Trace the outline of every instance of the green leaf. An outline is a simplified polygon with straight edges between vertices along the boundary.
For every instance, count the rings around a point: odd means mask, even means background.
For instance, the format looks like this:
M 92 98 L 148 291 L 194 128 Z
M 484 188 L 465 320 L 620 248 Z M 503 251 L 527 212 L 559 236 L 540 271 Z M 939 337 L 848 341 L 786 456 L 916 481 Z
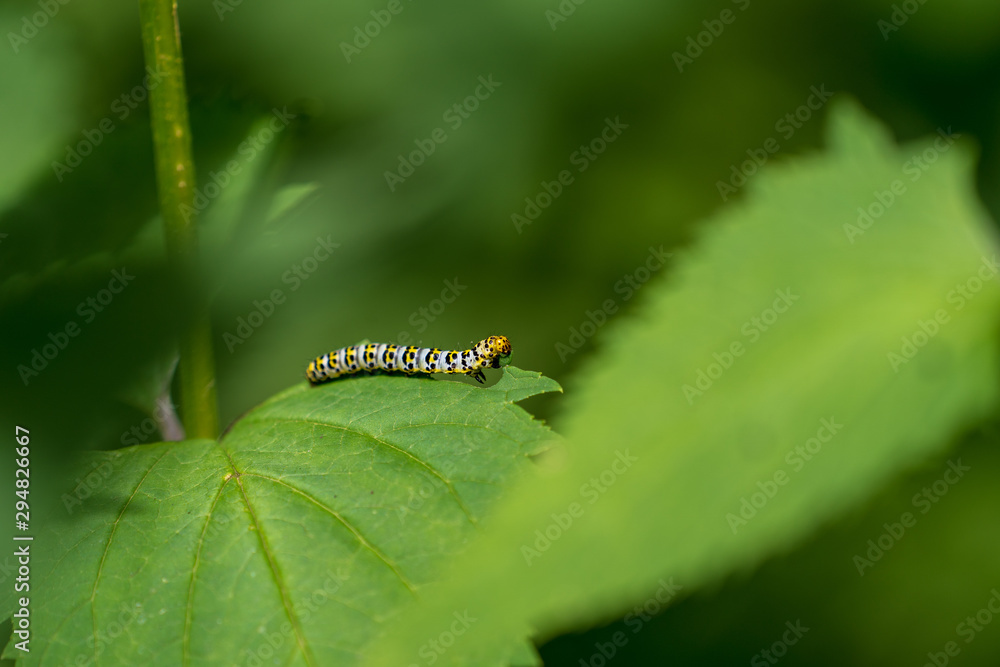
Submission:
M 896 149 L 884 130 L 854 105 L 840 105 L 832 113 L 829 153 L 764 170 L 751 185 L 748 201 L 721 214 L 667 282 L 645 287 L 642 316 L 609 328 L 602 358 L 586 370 L 562 420 L 570 454 L 563 469 L 508 496 L 491 519 L 492 530 L 470 545 L 449 578 L 398 619 L 366 664 L 408 664 L 427 640 L 441 632 L 456 609 L 479 619 L 438 661 L 438 665 L 503 664 L 511 638 L 534 634 L 538 638 L 622 614 L 637 605 L 656 610 L 682 590 L 684 594 L 791 546 L 829 519 L 869 497 L 900 471 L 940 450 L 955 431 L 995 406 L 998 393 L 996 324 L 1000 303 L 996 249 L 987 218 L 973 196 L 970 151 L 945 135 Z
M 78 52 L 74 49 L 68 32 L 46 31 L 41 38 L 33 41 L 24 38 L 26 13 L 24 9 L 7 4 L 0 9 L 0 31 L 12 52 L 4 60 L 4 85 L 7 90 L 19 92 L 0 97 L 0 115 L 5 121 L 0 128 L 0 144 L 11 159 L 0 161 L 0 214 L 25 195 L 26 188 L 34 181 L 52 178 L 51 165 L 53 161 L 64 160 L 64 150 L 79 140 L 72 104 L 66 104 L 66 100 L 76 96 L 81 76 Z
M 320 189 L 320 185 L 316 183 L 298 183 L 287 185 L 276 193 L 272 199 L 270 207 L 265 217 L 265 225 L 272 228 L 285 218 L 294 210 L 302 204 Z
M 512 402 L 560 387 L 539 374 L 508 367 L 494 387 L 480 388 L 457 382 L 389 376 L 352 377 L 317 387 L 296 386 L 247 413 L 219 442 L 200 440 L 142 446 L 99 454 L 85 494 L 73 490 L 72 521 L 55 527 L 33 543 L 32 649 L 22 664 L 74 664 L 86 658 L 99 665 L 253 664 L 254 658 L 266 664 L 355 665 L 366 643 L 429 583 L 475 533 L 480 522 L 511 482 L 533 466 L 528 458 L 546 449 L 554 435 Z M 8 645 L 6 656 L 21 655 Z
M 205 183 L 198 191 L 197 209 L 201 214 L 199 221 L 199 239 L 203 261 L 210 271 L 224 258 L 230 257 L 233 252 L 236 236 L 248 217 L 255 214 L 263 222 L 290 211 L 313 190 L 307 185 L 289 186 L 275 193 L 272 199 L 264 186 L 267 171 L 273 164 L 273 157 L 279 143 L 278 138 L 263 144 L 249 156 L 245 155 L 248 141 L 258 145 L 256 138 L 268 125 L 269 117 L 258 120 L 251 128 L 246 139 L 234 148 L 229 160 L 217 170 L 209 170 L 210 176 L 202 179 Z M 158 264 L 166 261 L 163 221 L 161 215 L 155 215 L 139 226 L 124 247 L 113 253 L 103 250 L 72 260 L 47 258 L 47 264 L 34 266 L 30 272 L 17 273 L 0 281 L 0 302 L 23 299 L 67 280 L 78 281 L 88 277 L 103 275 L 125 262 L 132 265 L 152 263 Z M 254 197 L 260 197 L 262 188 L 274 211 L 265 216 L 249 212 Z M 4 237 L 0 236 L 0 246 Z
M 212 201 L 199 222 L 199 242 L 206 248 L 206 254 L 213 257 L 230 249 L 238 230 L 250 213 L 249 205 L 264 183 L 267 170 L 273 165 L 273 156 L 280 142 L 275 138 L 256 149 L 260 143 L 257 138 L 265 131 L 270 132 L 268 124 L 273 118 L 265 117 L 258 120 L 251 128 L 245 140 L 233 152 L 230 159 L 216 172 L 212 172 L 213 181 L 219 185 L 217 197 Z M 270 206 L 274 206 L 273 198 L 283 201 L 289 200 L 283 189 L 271 197 Z M 250 156 L 245 156 L 248 144 L 255 147 Z M 211 193 L 207 183 L 203 190 Z

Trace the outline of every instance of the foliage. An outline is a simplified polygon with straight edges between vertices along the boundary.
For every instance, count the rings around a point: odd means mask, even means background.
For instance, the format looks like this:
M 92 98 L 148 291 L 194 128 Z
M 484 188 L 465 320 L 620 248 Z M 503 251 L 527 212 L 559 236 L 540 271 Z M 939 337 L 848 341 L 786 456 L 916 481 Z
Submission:
M 442 587 L 416 608 L 369 661 L 373 665 L 402 663 L 445 626 L 454 610 L 465 610 L 481 620 L 443 656 L 440 664 L 502 664 L 503 645 L 525 633 L 546 636 L 628 610 L 667 580 L 670 596 L 700 588 L 735 570 L 746 570 L 774 551 L 787 549 L 836 515 L 870 497 L 894 475 L 940 449 L 955 430 L 985 415 L 997 400 L 995 324 L 1000 306 L 996 245 L 968 185 L 969 157 L 945 137 L 895 149 L 883 130 L 852 105 L 835 108 L 829 135 L 830 153 L 761 175 L 746 203 L 718 217 L 668 283 L 656 286 L 641 317 L 616 329 L 600 362 L 585 371 L 586 382 L 569 401 L 560 421 L 573 452 L 561 473 L 512 494 L 497 511 L 496 529 L 472 544 Z M 914 169 L 913 158 L 936 154 L 927 170 Z
M 1000 638 L 992 626 L 966 634 L 1000 578 L 1000 540 L 991 528 L 1000 474 L 996 425 L 986 420 L 997 403 L 995 229 L 1000 200 L 998 4 L 982 0 L 936 3 L 650 0 L 489 3 L 178 2 L 194 157 L 201 266 L 179 282 L 170 274 L 156 189 L 150 98 L 161 72 L 145 68 L 136 4 L 14 1 L 0 5 L 2 110 L 0 195 L 0 417 L 31 430 L 32 606 L 45 665 L 56 655 L 93 661 L 93 632 L 108 631 L 98 664 L 178 663 L 187 651 L 192 663 L 253 662 L 267 646 L 291 663 L 404 658 L 404 664 L 536 664 L 758 664 L 797 619 L 811 628 L 786 661 L 817 665 L 921 664 L 957 641 L 963 665 L 996 665 Z M 297 385 L 310 358 L 362 338 L 459 348 L 492 333 L 510 337 L 520 367 L 504 373 L 496 386 L 534 387 L 521 393 L 398 377 L 356 378 L 314 390 Z M 315 444 L 332 438 L 258 419 L 276 408 L 337 423 L 357 407 L 332 399 L 343 392 L 385 408 L 364 423 L 381 430 L 418 418 L 435 423 L 434 454 L 478 483 L 454 488 L 476 521 L 463 523 L 427 474 L 401 469 L 368 485 L 386 503 L 333 491 L 382 450 L 344 435 L 354 458 Z M 175 370 L 196 302 L 209 302 L 220 422 L 234 424 L 223 439 L 162 443 L 186 412 Z M 329 554 L 357 569 L 373 558 L 308 500 L 233 467 L 308 487 L 324 503 L 353 501 L 362 534 L 396 549 L 417 594 L 385 586 L 376 567 L 345 578 L 316 564 Z M 489 404 L 523 437 L 521 454 L 495 433 L 443 425 L 434 410 L 411 413 L 413 392 L 441 407 L 464 395 L 454 423 L 488 420 Z M 325 587 L 371 604 L 367 621 L 329 600 L 312 610 L 309 598 Z M 15 558 L 0 557 L 0 599 L 9 613 Z M 528 414 L 552 420 L 566 444 L 533 455 L 552 435 Z M 264 512 L 261 531 L 240 508 L 241 488 Z M 97 309 L 115 273 L 134 277 Z M 297 617 L 309 657 L 281 626 Z M 272 536 L 287 550 L 269 561 L 260 541 Z M 847 100 L 858 98 L 901 142 Z M 272 572 L 290 573 L 283 600 Z M 114 533 L 104 566 L 100 540 Z M 12 532 L 13 502 L 0 510 Z
M 99 454 L 83 465 L 96 472 L 85 494 L 63 496 L 76 517 L 52 526 L 35 544 L 33 612 L 34 649 L 20 664 L 74 663 L 80 655 L 96 664 L 220 664 L 230 661 L 301 660 L 306 664 L 354 664 L 371 638 L 434 577 L 470 536 L 506 487 L 530 468 L 529 459 L 551 444 L 552 434 L 513 403 L 535 394 L 560 389 L 553 381 L 512 367 L 488 390 L 461 383 L 391 377 L 364 377 L 311 388 L 301 384 L 271 399 L 242 417 L 220 441 L 189 441 L 138 446 Z M 11 647 L 6 657 L 22 655 Z

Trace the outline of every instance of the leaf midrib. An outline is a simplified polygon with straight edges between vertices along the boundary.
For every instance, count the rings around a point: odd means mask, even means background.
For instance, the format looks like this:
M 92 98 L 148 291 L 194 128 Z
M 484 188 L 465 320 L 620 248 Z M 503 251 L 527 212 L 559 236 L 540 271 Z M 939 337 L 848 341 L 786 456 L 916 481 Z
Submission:
M 448 490 L 453 499 L 465 515 L 470 524 L 476 525 L 477 521 L 475 517 L 456 491 L 451 480 L 435 468 L 406 450 L 400 447 L 369 433 L 325 422 L 321 422 L 299 418 L 268 417 L 254 420 L 243 420 L 248 423 L 287 422 L 308 424 L 354 434 L 388 448 L 402 455 L 407 459 L 421 467 L 441 481 Z

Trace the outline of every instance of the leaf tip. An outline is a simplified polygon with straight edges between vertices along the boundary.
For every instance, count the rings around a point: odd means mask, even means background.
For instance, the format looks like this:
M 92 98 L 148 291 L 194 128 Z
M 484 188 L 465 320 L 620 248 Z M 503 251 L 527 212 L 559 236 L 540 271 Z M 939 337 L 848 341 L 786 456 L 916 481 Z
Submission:
M 539 394 L 553 392 L 564 392 L 560 384 L 554 380 L 545 376 L 541 372 L 524 370 L 514 366 L 506 366 L 500 380 L 489 389 L 508 393 L 507 400 L 511 402 L 516 402 L 528 397 Z
M 841 94 L 831 102 L 830 110 L 825 133 L 826 143 L 829 148 L 836 152 L 847 155 L 870 154 L 884 154 L 895 149 L 895 143 L 892 134 L 886 126 L 864 108 L 860 102 L 852 96 Z

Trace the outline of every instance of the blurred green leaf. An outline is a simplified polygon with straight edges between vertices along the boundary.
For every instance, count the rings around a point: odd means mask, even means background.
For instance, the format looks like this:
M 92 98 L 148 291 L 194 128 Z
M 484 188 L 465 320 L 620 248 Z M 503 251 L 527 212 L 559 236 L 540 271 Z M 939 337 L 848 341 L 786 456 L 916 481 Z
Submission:
M 510 484 L 532 466 L 529 458 L 549 445 L 554 435 L 513 402 L 560 387 L 539 374 L 508 367 L 497 384 L 485 389 L 456 382 L 381 376 L 349 378 L 318 387 L 296 386 L 249 412 L 222 439 L 141 446 L 96 455 L 85 495 L 78 488 L 66 497 L 74 519 L 39 537 L 33 565 L 32 628 L 36 642 L 21 664 L 93 660 L 95 664 L 217 664 L 278 658 L 282 664 L 356 664 L 365 643 L 429 582 L 475 532 L 477 524 Z
M 289 214 L 294 209 L 305 201 L 321 187 L 316 183 L 300 183 L 286 186 L 275 194 L 266 216 L 265 223 L 269 225 L 273 225 Z
M 169 405 L 169 386 L 177 359 L 176 345 L 168 340 L 171 332 L 162 329 L 152 320 L 164 317 L 170 302 L 186 305 L 193 290 L 210 289 L 224 279 L 224 259 L 232 256 L 241 225 L 260 235 L 260 225 L 255 229 L 246 221 L 256 216 L 259 224 L 265 217 L 252 211 L 254 197 L 268 202 L 270 194 L 263 185 L 278 139 L 269 126 L 270 116 L 259 120 L 219 168 L 206 170 L 194 202 L 200 213 L 201 255 L 207 268 L 203 280 L 190 276 L 190 282 L 181 286 L 173 279 L 165 286 L 168 291 L 154 289 L 148 276 L 165 268 L 164 232 L 160 215 L 152 216 L 132 233 L 123 247 L 113 252 L 106 250 L 72 258 L 53 260 L 48 265 L 31 263 L 31 269 L 0 280 L 0 307 L 40 309 L 39 302 L 52 312 L 52 318 L 61 323 L 73 317 L 74 311 L 62 308 L 62 302 L 79 303 L 93 294 L 91 283 L 105 281 L 110 272 L 123 267 L 136 273 L 147 293 L 140 301 L 142 308 L 131 313 L 131 318 L 158 332 L 155 340 L 147 337 L 137 365 L 131 365 L 123 371 L 128 375 L 115 377 L 113 394 L 115 398 L 156 417 L 164 436 L 173 440 L 179 431 L 169 426 L 175 415 Z M 45 338 L 47 331 L 32 332 L 23 327 L 4 335 L 27 337 L 30 345 Z M 105 346 L 120 352 L 122 328 L 109 327 Z M 21 340 L 5 341 L 19 359 L 24 357 Z M 186 316 L 186 307 L 166 315 L 174 326 Z M 68 253 L 80 253 L 78 246 L 72 244 L 61 246 Z M 105 376 L 118 375 L 105 365 Z
M 900 148 L 854 104 L 843 104 L 831 116 L 828 154 L 766 170 L 751 184 L 749 201 L 720 215 L 668 284 L 649 289 L 646 310 L 608 335 L 603 359 L 589 368 L 563 419 L 571 453 L 563 469 L 510 495 L 491 520 L 492 526 L 457 562 L 453 574 L 395 624 L 367 664 L 405 664 L 457 609 L 480 619 L 437 664 L 502 664 L 511 637 L 544 636 L 620 612 L 658 587 L 661 603 L 683 585 L 685 593 L 732 571 L 752 567 L 766 555 L 795 543 L 823 522 L 877 492 L 895 473 L 939 449 L 958 427 L 981 416 L 997 399 L 995 331 L 1000 300 L 996 247 L 972 190 L 969 152 L 946 136 Z
M 209 266 L 217 266 L 220 259 L 232 252 L 234 239 L 240 226 L 252 212 L 248 212 L 252 199 L 261 196 L 262 185 L 277 145 L 273 131 L 269 141 L 258 140 L 263 130 L 270 130 L 268 117 L 260 120 L 252 127 L 246 137 L 218 169 L 211 169 L 199 177 L 202 184 L 196 191 L 196 209 L 190 215 L 198 215 L 201 252 Z M 44 266 L 34 265 L 31 273 L 18 273 L 0 283 L 0 301 L 20 298 L 73 275 L 77 281 L 81 275 L 104 274 L 124 261 L 132 264 L 165 261 L 163 223 L 158 213 L 136 228 L 126 245 L 114 253 L 105 250 L 72 260 L 58 259 Z M 280 191 L 273 206 L 282 205 L 281 211 L 288 211 L 311 191 L 306 187 L 289 187 L 291 195 Z M 266 217 L 259 215 L 261 223 Z
M 848 664 L 858 667 L 927 663 L 929 652 L 940 652 L 948 641 L 957 642 L 961 655 L 953 662 L 970 667 L 995 666 L 1000 638 L 989 623 L 971 644 L 969 619 L 984 607 L 1000 579 L 1000 564 L 995 556 L 1000 546 L 1000 535 L 983 527 L 992 525 L 1000 491 L 995 481 L 1000 470 L 1000 450 L 995 421 L 989 431 L 976 430 L 958 446 L 921 464 L 888 485 L 864 507 L 827 526 L 795 551 L 772 558 L 748 579 L 733 577 L 722 590 L 691 598 L 667 611 L 628 648 L 647 642 L 661 645 L 661 655 L 683 654 L 694 664 L 736 664 L 763 649 L 761 638 L 774 634 L 789 620 L 800 619 L 812 629 L 792 650 L 796 664 L 823 666 Z M 743 636 L 734 642 L 722 640 L 728 633 L 718 618 L 719 609 L 730 609 L 734 618 L 742 619 Z M 870 565 L 854 560 L 874 558 Z
M 258 120 L 250 129 L 245 140 L 240 143 L 225 163 L 200 178 L 203 184 L 196 194 L 195 206 L 204 211 L 199 222 L 200 240 L 208 255 L 215 256 L 229 249 L 240 226 L 251 213 L 248 208 L 254 197 L 259 194 L 268 169 L 272 164 L 273 155 L 279 143 L 269 125 L 271 116 Z M 269 141 L 262 141 L 262 137 L 270 137 Z
M 6 5 L 0 9 L 0 33 L 4 36 L 5 48 L 13 51 L 5 53 L 0 77 L 9 93 L 0 97 L 0 145 L 4 148 L 5 159 L 0 162 L 0 214 L 21 196 L 30 184 L 41 177 L 50 177 L 50 163 L 55 159 L 62 159 L 63 145 L 73 127 L 74 115 L 72 106 L 65 104 L 66 96 L 77 93 L 78 84 L 77 64 L 72 57 L 66 32 L 58 29 L 45 31 L 40 35 L 25 28 L 25 17 L 14 7 Z

